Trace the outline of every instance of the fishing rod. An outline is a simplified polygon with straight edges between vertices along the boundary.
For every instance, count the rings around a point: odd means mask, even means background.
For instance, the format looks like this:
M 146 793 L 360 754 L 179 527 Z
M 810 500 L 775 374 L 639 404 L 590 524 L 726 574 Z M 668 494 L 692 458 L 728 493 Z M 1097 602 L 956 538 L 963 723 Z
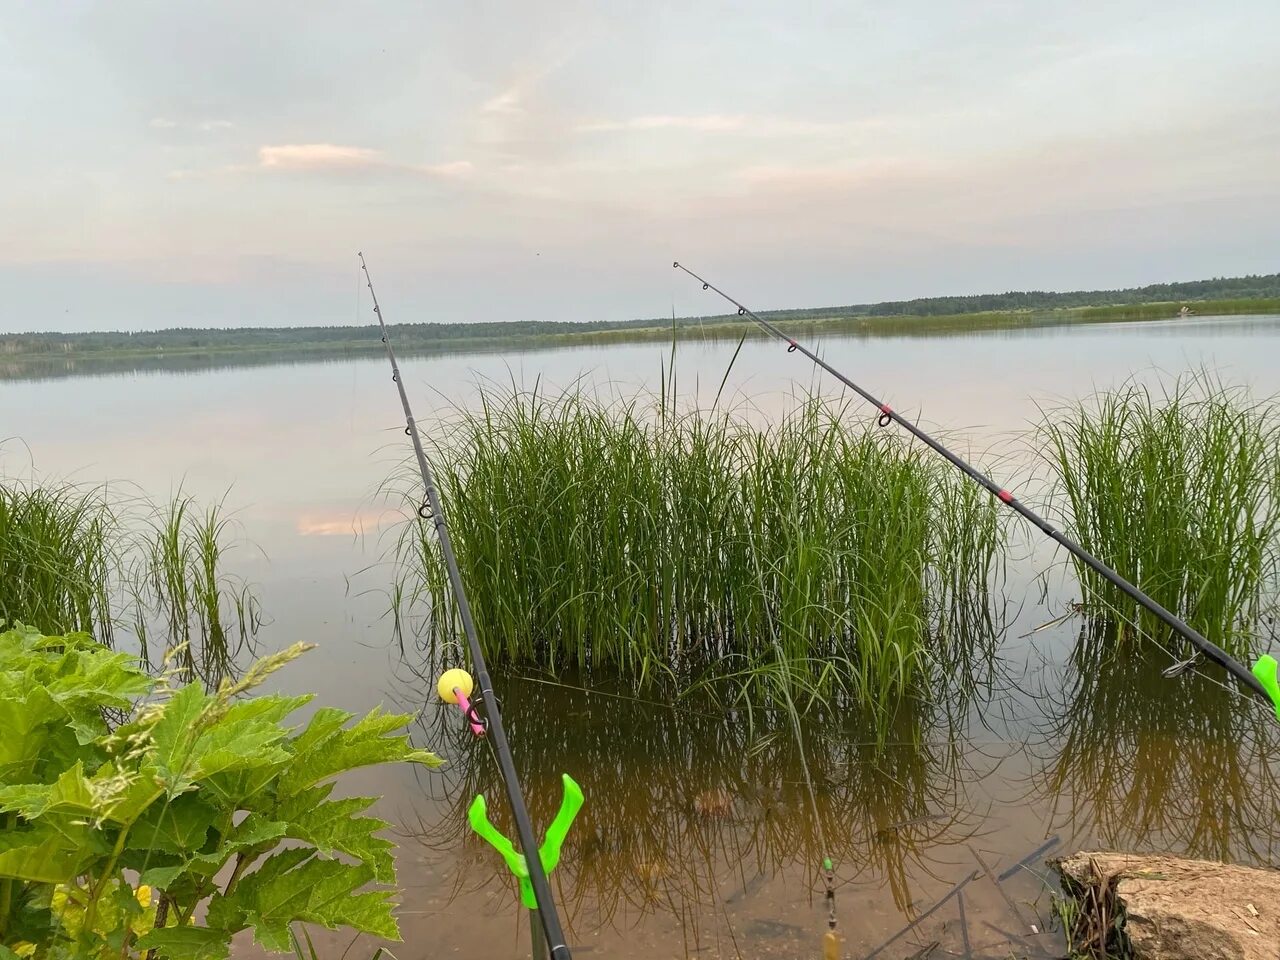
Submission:
M 496 840 L 504 840 L 487 822 L 482 798 L 477 798 L 469 815 L 474 829 L 507 856 L 508 864 L 520 879 L 522 888 L 529 886 L 551 960 L 572 960 L 548 883 L 543 854 L 536 842 L 528 811 L 521 791 L 499 709 L 456 558 L 435 477 L 427 459 L 363 253 L 358 253 L 373 305 L 406 420 L 405 433 L 411 438 L 427 501 L 418 508 L 419 517 L 433 521 L 450 585 L 480 688 L 480 698 L 486 711 L 483 726 L 466 699 L 471 692 L 470 678 L 462 670 L 449 671 L 441 678 L 440 693 L 450 702 L 464 704 L 463 710 L 476 733 L 487 729 L 505 787 L 523 856 L 516 855 L 507 841 L 505 851 Z M 554 831 L 562 837 L 567 824 L 558 832 L 555 823 L 548 832 L 548 843 Z M 450 674 L 462 675 L 456 686 Z M 572 781 L 566 777 L 566 794 Z M 534 932 L 535 947 L 540 945 Z M 558 842 L 554 858 L 558 859 Z
M 1280 684 L 1277 680 L 1277 661 L 1269 656 L 1260 657 L 1252 671 L 1065 534 L 1047 520 L 918 426 L 901 415 L 794 338 L 676 260 L 672 267 L 683 272 L 736 307 L 738 315 L 748 317 L 773 337 L 786 343 L 788 353 L 799 352 L 880 411 L 878 422 L 881 427 L 896 423 L 1066 550 L 1073 556 L 1152 614 L 1195 647 L 1198 652 L 1219 665 L 1248 690 L 1275 708 L 1280 720 Z

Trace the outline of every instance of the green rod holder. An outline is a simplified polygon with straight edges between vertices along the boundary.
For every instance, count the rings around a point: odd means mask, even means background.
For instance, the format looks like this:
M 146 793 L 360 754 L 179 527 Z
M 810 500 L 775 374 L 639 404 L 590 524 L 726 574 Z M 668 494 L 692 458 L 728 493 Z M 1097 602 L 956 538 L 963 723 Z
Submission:
M 468 808 L 468 819 L 472 829 L 502 856 L 509 870 L 518 879 L 522 905 L 531 911 L 537 910 L 538 906 L 531 882 L 525 857 L 488 819 L 486 802 L 483 795 L 477 795 Z M 559 811 L 547 830 L 538 852 L 544 872 L 549 876 L 559 863 L 562 844 L 585 799 L 580 787 L 568 774 L 562 774 L 563 796 Z
M 1278 668 L 1277 660 L 1269 655 L 1263 655 L 1255 663 L 1252 669 L 1253 676 L 1262 684 L 1269 696 L 1275 709 L 1278 721 L 1280 719 L 1280 681 L 1277 676 Z

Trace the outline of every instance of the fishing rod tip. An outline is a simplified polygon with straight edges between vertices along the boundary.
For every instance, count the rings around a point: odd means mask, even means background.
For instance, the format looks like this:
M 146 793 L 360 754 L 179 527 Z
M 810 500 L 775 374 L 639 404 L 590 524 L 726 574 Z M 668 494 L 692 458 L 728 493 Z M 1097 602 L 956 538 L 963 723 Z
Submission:
M 681 264 L 677 261 L 673 261 L 673 268 L 675 269 L 679 269 Z

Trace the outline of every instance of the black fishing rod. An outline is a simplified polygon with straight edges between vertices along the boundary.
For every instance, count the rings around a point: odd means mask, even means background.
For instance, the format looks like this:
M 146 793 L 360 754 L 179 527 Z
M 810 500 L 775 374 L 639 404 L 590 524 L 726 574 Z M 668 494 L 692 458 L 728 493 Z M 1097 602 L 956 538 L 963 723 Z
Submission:
M 1048 521 L 915 424 L 905 418 L 771 322 L 763 318 L 722 290 L 676 261 L 672 266 L 701 283 L 704 290 L 711 290 L 737 308 L 738 315 L 749 317 L 769 334 L 786 343 L 788 353 L 799 352 L 879 410 L 879 426 L 896 423 L 1049 537 L 1096 573 L 1143 607 L 1194 646 L 1200 653 L 1223 668 L 1250 691 L 1280 711 L 1280 705 L 1273 702 L 1272 694 L 1258 677 L 1237 660 L 1055 527 Z
M 524 858 L 551 960 L 572 959 L 549 887 L 525 802 L 521 791 L 491 680 L 479 642 L 473 617 L 451 540 L 437 484 L 425 453 L 388 333 L 362 252 L 359 257 L 381 331 L 382 340 L 391 366 L 406 420 L 405 432 L 411 439 L 427 499 L 418 511 L 420 517 L 432 520 L 439 540 L 441 551 L 479 685 L 487 726 L 511 808 Z

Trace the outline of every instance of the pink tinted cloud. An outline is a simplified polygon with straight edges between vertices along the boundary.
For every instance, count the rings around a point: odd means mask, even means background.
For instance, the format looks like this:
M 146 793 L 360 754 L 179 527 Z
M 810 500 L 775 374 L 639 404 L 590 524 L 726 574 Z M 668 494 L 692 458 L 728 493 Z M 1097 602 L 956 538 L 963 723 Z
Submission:
M 381 151 L 361 147 L 345 146 L 326 143 L 307 144 L 267 145 L 259 148 L 258 154 L 260 167 L 287 170 L 350 169 L 383 165 Z
M 387 160 L 381 151 L 369 148 L 321 143 L 306 144 L 266 145 L 259 148 L 259 168 L 280 171 L 347 171 L 376 170 L 413 173 L 446 178 L 465 177 L 473 171 L 473 165 L 465 160 L 423 165 L 408 164 Z

